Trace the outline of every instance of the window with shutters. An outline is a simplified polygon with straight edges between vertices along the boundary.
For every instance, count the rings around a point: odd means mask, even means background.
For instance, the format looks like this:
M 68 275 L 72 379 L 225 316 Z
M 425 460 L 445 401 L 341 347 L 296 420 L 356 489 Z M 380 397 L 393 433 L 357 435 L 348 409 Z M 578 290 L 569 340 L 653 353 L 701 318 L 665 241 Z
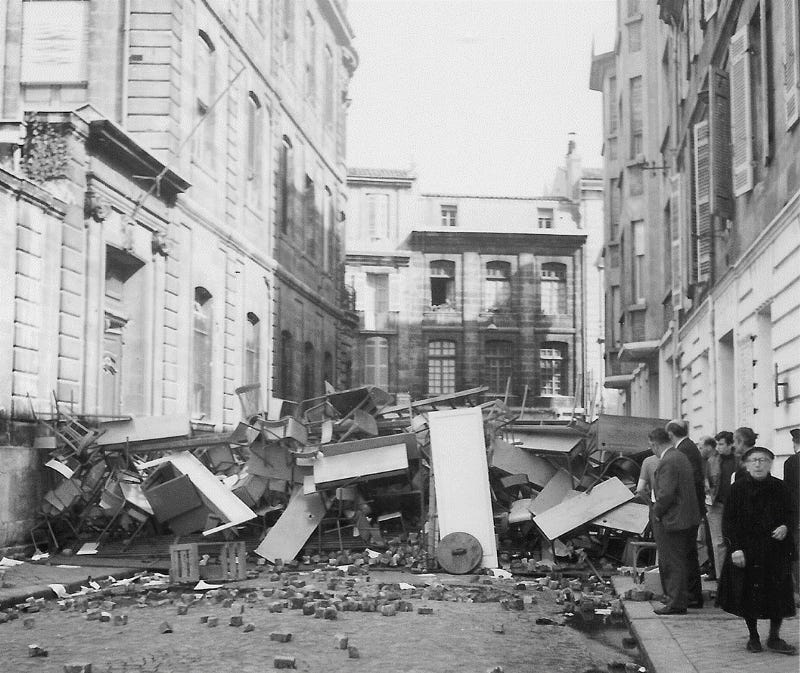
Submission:
M 196 160 L 202 162 L 211 168 L 211 160 L 214 154 L 215 134 L 215 121 L 213 111 L 211 107 L 216 96 L 215 87 L 215 72 L 216 68 L 214 44 L 206 33 L 201 30 L 197 34 L 196 45 L 195 72 L 195 91 L 196 95 L 195 114 L 195 123 L 199 125 L 194 135 L 193 155 Z
M 22 2 L 22 32 L 20 80 L 26 84 L 84 84 L 88 78 L 88 20 L 90 3 L 86 0 L 42 0 Z
M 316 28 L 314 20 L 310 13 L 307 13 L 305 19 L 305 94 L 306 98 L 312 105 L 316 105 Z
M 695 188 L 695 248 L 694 253 L 696 257 L 694 263 L 698 282 L 710 281 L 711 271 L 712 232 L 712 221 L 710 209 L 710 174 L 709 125 L 707 121 L 702 121 L 694 125 L 694 166 Z
M 389 236 L 389 194 L 369 193 L 366 196 L 367 220 L 366 224 L 367 228 L 366 233 L 369 240 L 374 241 L 388 240 Z
M 192 415 L 197 418 L 209 417 L 211 412 L 212 369 L 213 349 L 213 302 L 212 295 L 203 287 L 197 286 L 194 291 L 193 316 L 192 355 Z
M 641 303 L 645 301 L 646 293 L 646 279 L 645 256 L 646 251 L 644 221 L 640 220 L 631 221 L 632 243 L 633 241 L 631 263 L 632 297 L 635 303 Z
M 456 389 L 456 345 L 454 341 L 445 340 L 429 341 L 428 348 L 428 395 L 435 395 L 454 393 Z
M 546 315 L 555 315 L 567 313 L 566 272 L 566 265 L 559 263 L 542 263 L 540 284 L 541 300 L 541 311 Z
M 383 330 L 388 329 L 389 315 L 389 273 L 366 273 L 366 295 L 364 303 L 364 329 L 371 330 Z
M 259 317 L 254 312 L 248 312 L 246 316 L 245 327 L 244 380 L 244 384 L 260 382 L 260 333 L 261 325 Z
M 630 158 L 635 159 L 643 153 L 643 137 L 642 80 L 642 76 L 636 76 L 629 79 L 630 132 Z
M 731 109 L 729 77 L 727 72 L 717 67 L 711 66 L 709 74 L 709 116 L 710 190 L 710 207 L 711 213 L 725 219 L 733 219 L 733 197 L 731 181 L 732 167 L 730 113 Z
M 677 309 L 682 308 L 683 302 L 684 275 L 683 268 L 682 240 L 684 236 L 683 229 L 683 211 L 681 174 L 671 177 L 670 215 L 672 219 L 671 224 L 671 266 L 672 298 L 673 307 Z
M 276 193 L 277 199 L 276 210 L 281 233 L 286 234 L 291 231 L 293 222 L 295 190 L 294 185 L 294 167 L 292 142 L 284 135 L 279 150 L 278 164 L 276 174 Z
M 309 175 L 306 175 L 305 182 L 305 190 L 303 198 L 304 204 L 304 210 L 303 225 L 305 232 L 306 248 L 306 253 L 312 258 L 316 258 L 318 250 L 319 228 L 319 223 L 315 183 Z
M 296 0 L 283 0 L 282 7 L 282 32 L 281 46 L 283 65 L 291 77 L 295 69 L 295 6 Z
M 280 352 L 280 388 L 281 394 L 284 399 L 292 399 L 294 392 L 294 342 L 292 334 L 287 330 L 281 331 Z
M 512 377 L 513 363 L 513 357 L 512 342 L 503 340 L 492 340 L 486 342 L 486 374 L 485 383 L 489 388 L 489 393 L 501 395 L 505 393 L 508 381 Z
M 611 241 L 616 241 L 619 234 L 620 210 L 621 203 L 620 198 L 619 180 L 616 178 L 610 179 L 609 200 L 609 229 Z
M 540 396 L 556 396 L 565 394 L 566 372 L 566 359 L 567 345 L 559 342 L 548 342 L 541 345 L 539 352 Z
M 616 134 L 618 130 L 618 119 L 617 80 L 613 75 L 609 80 L 608 103 L 607 102 L 608 112 L 608 134 Z
M 641 51 L 642 43 L 642 21 L 634 21 L 628 24 L 627 28 L 628 32 L 628 47 L 630 52 L 637 52 Z
M 455 306 L 455 262 L 444 260 L 437 260 L 430 263 L 430 280 L 431 306 L 434 308 L 451 308 Z
M 333 234 L 333 221 L 334 217 L 333 200 L 333 195 L 331 189 L 326 185 L 323 191 L 322 230 L 322 239 L 323 271 L 328 272 L 331 268 L 331 238 Z
M 731 130 L 733 154 L 732 163 L 732 182 L 734 195 L 739 196 L 753 189 L 753 133 L 751 87 L 751 57 L 749 49 L 749 27 L 745 26 L 732 36 L 729 47 L 729 63 L 731 110 Z
M 247 193 L 248 199 L 252 202 L 260 202 L 262 180 L 261 169 L 261 163 L 263 151 L 262 140 L 262 130 L 264 123 L 261 102 L 254 92 L 250 91 L 247 96 L 246 125 L 246 167 Z
M 388 340 L 384 337 L 370 337 L 365 340 L 364 357 L 364 385 L 373 385 L 385 389 L 389 388 L 389 345 Z
M 800 30 L 800 12 L 798 0 L 783 0 L 783 19 L 784 35 L 783 58 L 783 94 L 785 126 L 787 130 L 792 129 L 800 117 L 800 90 L 800 55 L 798 31 Z
M 750 102 L 752 122 L 753 146 L 753 180 L 754 184 L 764 179 L 765 168 L 772 156 L 774 91 L 772 80 L 772 52 L 770 36 L 771 3 L 761 0 L 753 13 L 749 26 L 750 74 Z
M 486 263 L 486 271 L 484 291 L 484 307 L 489 310 L 494 310 L 507 307 L 509 303 L 511 295 L 511 266 L 509 262 L 501 261 L 490 261 Z
M 611 299 L 609 303 L 610 308 L 609 323 L 612 349 L 618 349 L 621 342 L 620 325 L 620 321 L 622 314 L 622 308 L 620 287 L 617 285 L 611 286 Z

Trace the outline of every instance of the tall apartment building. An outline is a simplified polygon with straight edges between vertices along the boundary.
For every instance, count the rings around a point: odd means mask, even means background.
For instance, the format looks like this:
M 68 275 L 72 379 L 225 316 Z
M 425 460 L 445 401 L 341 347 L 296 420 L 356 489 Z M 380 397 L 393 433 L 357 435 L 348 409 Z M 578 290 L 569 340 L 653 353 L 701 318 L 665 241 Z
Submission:
M 0 120 L 0 211 L 0 407 L 18 414 L 31 408 L 50 409 L 51 392 L 81 413 L 109 415 L 189 413 L 200 424 L 231 427 L 240 417 L 235 387 L 260 381 L 264 393 L 293 399 L 322 393 L 324 381 L 348 385 L 349 331 L 353 324 L 343 283 L 344 249 L 341 241 L 346 200 L 344 156 L 348 83 L 357 64 L 343 2 L 334 0 L 9 0 L 0 5 Z
M 797 327 L 800 305 L 797 268 L 800 259 L 800 173 L 798 1 L 736 0 L 661 0 L 657 3 L 618 2 L 621 19 L 616 51 L 593 58 L 591 86 L 604 94 L 607 176 L 623 175 L 618 159 L 612 159 L 609 144 L 615 122 L 629 144 L 635 139 L 623 129 L 635 127 L 635 107 L 624 105 L 624 90 L 632 88 L 630 33 L 638 15 L 643 24 L 643 47 L 648 55 L 644 69 L 653 76 L 649 86 L 644 79 L 642 131 L 646 149 L 641 162 L 660 184 L 661 209 L 654 208 L 645 216 L 644 229 L 660 232 L 648 237 L 643 262 L 663 290 L 664 330 L 656 337 L 655 350 L 639 360 L 626 388 L 630 413 L 644 406 L 635 400 L 643 390 L 635 378 L 654 361 L 659 370 L 658 386 L 649 386 L 650 411 L 687 418 L 694 434 L 751 425 L 760 435 L 759 442 L 785 454 L 791 450 L 786 429 L 800 424 L 800 351 Z M 619 287 L 624 288 L 635 282 L 636 268 L 622 254 Z M 610 197 L 606 201 L 609 236 L 606 250 L 607 266 L 613 252 L 611 231 L 617 206 Z M 608 351 L 609 364 L 625 351 L 624 333 L 619 352 Z M 623 198 L 620 222 L 626 221 Z M 613 292 L 614 283 L 608 282 L 607 293 Z M 619 111 L 614 122 L 609 111 Z M 657 152 L 647 139 L 659 144 Z
M 571 412 L 574 405 L 583 406 L 584 357 L 583 276 L 585 232 L 577 225 L 577 210 L 569 200 L 556 197 L 526 198 L 417 193 L 414 175 L 404 171 L 351 169 L 348 176 L 350 198 L 347 234 L 347 279 L 355 289 L 360 331 L 353 371 L 356 382 L 376 385 L 419 399 L 487 384 L 490 396 L 503 398 L 508 390 L 509 405 L 521 406 L 527 384 L 526 408 L 551 415 Z

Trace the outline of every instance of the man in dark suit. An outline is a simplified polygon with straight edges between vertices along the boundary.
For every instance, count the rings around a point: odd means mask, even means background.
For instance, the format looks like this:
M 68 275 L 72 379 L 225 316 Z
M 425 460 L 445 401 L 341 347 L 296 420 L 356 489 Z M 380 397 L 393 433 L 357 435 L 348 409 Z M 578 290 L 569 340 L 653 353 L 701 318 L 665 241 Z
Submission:
M 667 432 L 661 428 L 655 428 L 648 436 L 650 449 L 659 457 L 659 465 L 654 474 L 653 493 L 655 500 L 652 511 L 654 533 L 659 559 L 659 568 L 666 597 L 664 606 L 653 611 L 660 615 L 685 614 L 690 603 L 689 588 L 690 558 L 692 549 L 696 549 L 696 534 L 700 515 L 692 477 L 692 467 L 685 455 L 675 448 Z
M 790 532 L 794 538 L 795 554 L 792 564 L 795 593 L 800 592 L 800 428 L 795 428 L 789 431 L 792 438 L 794 452 L 785 462 L 783 468 L 783 477 L 790 494 L 791 513 L 792 517 Z
M 671 420 L 666 426 L 667 433 L 674 447 L 688 459 L 692 472 L 691 476 L 701 521 L 705 515 L 705 476 L 702 457 L 697 446 L 688 436 L 688 429 L 686 421 L 680 420 Z M 695 531 L 695 543 L 692 547 L 688 560 L 689 566 L 689 607 L 696 608 L 703 608 L 702 586 L 697 544 L 697 532 L 699 521 Z

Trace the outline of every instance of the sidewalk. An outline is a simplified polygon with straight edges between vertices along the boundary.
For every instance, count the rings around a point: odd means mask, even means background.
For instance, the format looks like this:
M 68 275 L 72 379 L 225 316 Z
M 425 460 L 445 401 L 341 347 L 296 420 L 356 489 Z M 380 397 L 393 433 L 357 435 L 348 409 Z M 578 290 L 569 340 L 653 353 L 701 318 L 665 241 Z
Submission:
M 623 600 L 623 606 L 633 634 L 637 639 L 641 650 L 648 663 L 649 673 L 717 673 L 724 672 L 759 673 L 797 673 L 800 663 L 797 656 L 787 656 L 771 652 L 765 648 L 764 652 L 757 654 L 746 652 L 747 630 L 743 620 L 711 606 L 698 610 L 689 610 L 688 615 L 660 616 L 653 613 L 653 608 L 661 606 L 660 602 L 642 602 Z M 781 635 L 790 644 L 798 646 L 800 623 L 796 616 L 784 622 Z M 620 597 L 634 585 L 630 576 L 615 576 L 612 581 Z M 768 622 L 759 621 L 763 643 L 767 640 Z

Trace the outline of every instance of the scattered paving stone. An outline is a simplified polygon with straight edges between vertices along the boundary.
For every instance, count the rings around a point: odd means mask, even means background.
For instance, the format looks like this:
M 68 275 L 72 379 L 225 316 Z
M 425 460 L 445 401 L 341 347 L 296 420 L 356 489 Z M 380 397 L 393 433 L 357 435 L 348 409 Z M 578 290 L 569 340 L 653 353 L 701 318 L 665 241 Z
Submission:
M 248 633 L 254 631 L 256 626 L 252 623 L 248 623 L 244 626 L 243 631 L 244 633 Z
M 92 663 L 84 662 L 74 662 L 70 663 L 64 664 L 63 673 L 92 673 Z
M 164 621 L 159 626 L 159 632 L 163 634 L 173 633 L 173 630 L 171 626 L 168 622 Z
M 279 669 L 296 669 L 296 661 L 295 657 L 287 656 L 275 656 L 274 661 L 274 668 Z
M 106 611 L 101 611 L 99 621 L 106 623 L 110 622 L 112 618 L 112 614 L 111 613 Z
M 323 614 L 324 619 L 329 620 L 338 620 L 338 610 L 334 607 L 325 607 Z
M 96 608 L 92 608 L 87 610 L 85 616 L 86 620 L 91 621 L 100 620 L 100 610 Z
M 318 619 L 322 619 L 324 617 L 326 608 L 318 607 L 317 607 L 314 612 L 314 618 Z
M 207 623 L 210 618 L 210 616 L 208 615 L 202 615 L 199 620 L 201 624 L 202 623 Z
M 28 649 L 28 653 L 29 657 L 48 657 L 48 651 L 37 644 L 29 644 Z
M 487 669 L 487 673 L 504 673 L 504 670 L 502 666 L 494 666 L 494 667 Z
M 29 630 L 34 628 L 35 626 L 35 619 L 31 617 L 23 619 L 23 628 L 27 629 Z
M 503 634 L 505 633 L 505 629 L 504 624 L 500 623 L 493 625 L 493 631 L 494 633 Z
M 335 648 L 341 650 L 347 650 L 348 648 L 349 636 L 342 634 L 337 634 L 334 636 Z
M 421 615 L 432 615 L 433 613 L 433 608 L 431 607 L 420 607 L 417 609 L 417 613 Z
M 127 625 L 128 621 L 128 614 L 120 615 L 118 614 L 114 616 L 113 621 L 114 626 L 122 626 Z
M 230 617 L 229 624 L 230 626 L 239 627 L 243 625 L 243 617 L 240 615 L 233 615 Z
M 282 643 L 290 642 L 292 638 L 292 633 L 288 632 L 271 632 L 269 636 L 271 641 L 274 641 Z
M 270 613 L 278 613 L 282 612 L 283 606 L 283 602 L 277 601 L 269 604 L 268 608 Z
M 219 621 L 218 617 L 208 617 L 207 622 L 207 626 L 210 627 L 214 627 L 218 626 Z
M 181 616 L 182 615 L 187 615 L 188 613 L 188 605 L 184 604 L 179 604 L 177 607 L 177 615 Z
M 351 659 L 359 659 L 360 657 L 360 653 L 357 647 L 353 646 L 348 646 L 348 657 Z
M 397 608 L 393 605 L 384 605 L 381 609 L 381 613 L 383 616 L 392 617 L 397 615 Z

